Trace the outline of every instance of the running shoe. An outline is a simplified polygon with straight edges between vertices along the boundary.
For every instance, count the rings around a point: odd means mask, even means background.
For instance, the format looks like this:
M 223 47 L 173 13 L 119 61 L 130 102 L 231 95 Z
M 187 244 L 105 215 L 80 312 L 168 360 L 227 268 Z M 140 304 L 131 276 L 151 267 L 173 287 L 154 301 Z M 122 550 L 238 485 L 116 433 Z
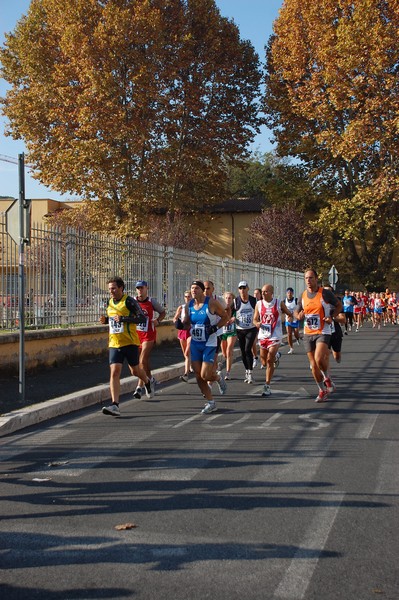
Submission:
M 144 388 L 147 399 L 151 399 L 153 395 L 153 392 L 151 386 L 151 381 L 147 382 L 149 383 L 146 383 Z
M 250 384 L 254 383 L 254 381 L 252 376 L 252 372 L 250 371 L 248 371 L 247 376 L 246 383 Z
M 246 369 L 245 374 L 244 383 L 247 383 L 248 381 L 248 375 L 249 371 L 247 370 Z
M 255 369 L 258 365 L 258 357 L 254 357 L 253 362 L 252 368 Z
M 202 409 L 201 413 L 204 414 L 208 414 L 214 412 L 216 409 L 217 411 L 216 402 L 212 400 L 210 402 L 209 400 L 203 409 Z
M 141 399 L 141 387 L 138 386 L 133 394 L 133 397 L 137 399 Z
M 227 389 L 227 385 L 225 381 L 221 376 L 220 378 L 217 382 L 217 384 L 219 391 L 220 394 L 223 395 L 226 393 Z
M 264 369 L 266 367 L 262 364 L 261 363 L 260 369 Z
M 154 388 L 158 383 L 158 382 L 153 375 L 152 377 L 151 375 L 150 382 L 152 387 Z
M 300 340 L 298 339 L 297 338 L 296 343 L 299 347 L 300 343 Z
M 320 403 L 325 402 L 328 400 L 328 394 L 327 390 L 320 390 L 318 395 L 316 399 L 315 400 L 316 403 Z
M 278 368 L 279 364 L 279 361 L 281 357 L 281 353 L 279 351 L 276 353 L 275 360 L 274 364 L 275 368 Z
M 119 405 L 118 405 L 114 403 L 110 405 L 110 406 L 102 408 L 102 413 L 106 415 L 110 415 L 115 417 L 119 417 L 121 413 L 120 412 Z
M 180 380 L 186 382 L 188 382 L 188 375 L 189 374 L 185 373 L 184 374 L 180 376 Z
M 229 380 L 231 379 L 230 372 L 226 371 L 226 374 L 224 378 L 225 380 Z
M 336 387 L 335 385 L 330 378 L 325 378 L 324 380 L 324 384 L 326 388 L 327 393 L 332 393 L 335 391 Z
M 265 384 L 263 389 L 262 396 L 263 397 L 269 397 L 271 394 L 271 390 L 270 385 L 266 384 Z
M 287 354 L 293 354 L 294 351 L 293 348 L 290 348 Z

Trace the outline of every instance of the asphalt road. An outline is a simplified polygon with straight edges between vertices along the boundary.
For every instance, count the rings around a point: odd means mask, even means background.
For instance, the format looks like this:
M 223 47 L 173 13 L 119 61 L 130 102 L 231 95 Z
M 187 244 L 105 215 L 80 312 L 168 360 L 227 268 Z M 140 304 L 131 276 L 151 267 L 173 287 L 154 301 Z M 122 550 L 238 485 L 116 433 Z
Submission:
M 375 332 L 368 326 L 344 339 L 343 364 L 332 368 L 337 391 L 326 404 L 315 404 L 316 391 L 302 346 L 290 357 L 285 346 L 269 400 L 260 397 L 264 372 L 257 368 L 255 385 L 243 384 L 243 366 L 236 361 L 226 396 L 218 397 L 218 411 L 206 416 L 199 414 L 204 402 L 195 383 L 172 382 L 160 387 L 153 401 L 138 401 L 125 397 L 121 404 L 122 418 L 104 416 L 98 405 L 0 438 L 2 514 L 0 524 L 1 597 L 7 600 L 42 598 L 51 600 L 115 598 L 189 600 L 234 600 L 251 599 L 320 600 L 399 599 L 399 420 L 398 356 L 399 328 L 391 326 Z M 136 527 L 118 530 L 114 527 L 130 523 Z

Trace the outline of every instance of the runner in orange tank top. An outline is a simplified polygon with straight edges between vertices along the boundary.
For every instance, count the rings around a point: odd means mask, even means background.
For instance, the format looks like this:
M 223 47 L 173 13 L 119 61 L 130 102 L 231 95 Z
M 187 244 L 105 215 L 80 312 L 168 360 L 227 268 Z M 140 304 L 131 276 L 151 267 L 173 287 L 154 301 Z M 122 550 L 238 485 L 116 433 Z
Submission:
M 294 314 L 298 320 L 304 319 L 304 335 L 303 340 L 314 378 L 320 390 L 315 402 L 325 402 L 328 398 L 328 394 L 335 390 L 335 385 L 328 376 L 328 364 L 329 354 L 328 347 L 332 331 L 331 326 L 333 319 L 341 311 L 342 305 L 340 301 L 331 290 L 319 287 L 316 270 L 308 269 L 305 273 L 306 289 L 303 293 Z

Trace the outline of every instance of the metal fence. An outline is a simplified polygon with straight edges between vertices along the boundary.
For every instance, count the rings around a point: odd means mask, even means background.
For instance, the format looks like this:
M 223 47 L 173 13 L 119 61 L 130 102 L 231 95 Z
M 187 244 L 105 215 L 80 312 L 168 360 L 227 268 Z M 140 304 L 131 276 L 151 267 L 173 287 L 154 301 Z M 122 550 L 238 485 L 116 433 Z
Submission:
M 127 292 L 135 294 L 135 284 L 138 279 L 148 280 L 150 295 L 164 305 L 168 317 L 172 317 L 178 305 L 182 303 L 184 293 L 193 279 L 212 280 L 218 293 L 229 290 L 237 292 L 238 282 L 243 279 L 248 281 L 250 288 L 260 287 L 265 283 L 273 283 L 276 296 L 284 297 L 286 288 L 291 285 L 298 294 L 303 288 L 303 274 L 296 272 L 193 252 L 132 240 L 124 240 L 78 230 L 54 228 L 43 224 L 33 226 L 31 232 L 31 243 L 25 250 L 25 327 L 35 329 L 46 327 L 62 327 L 95 324 L 103 313 L 108 297 L 108 278 L 117 275 L 124 279 Z M 18 329 L 18 247 L 6 232 L 4 214 L 0 214 L 0 328 L 9 330 Z

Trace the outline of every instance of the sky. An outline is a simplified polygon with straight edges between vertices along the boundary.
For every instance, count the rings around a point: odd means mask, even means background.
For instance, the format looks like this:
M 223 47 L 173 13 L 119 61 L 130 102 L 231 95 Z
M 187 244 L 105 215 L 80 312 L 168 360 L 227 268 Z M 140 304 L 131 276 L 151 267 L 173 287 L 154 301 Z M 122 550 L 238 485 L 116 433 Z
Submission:
M 216 4 L 219 8 L 222 15 L 233 20 L 240 30 L 241 39 L 250 40 L 263 63 L 265 56 L 264 48 L 272 32 L 273 22 L 277 18 L 279 10 L 283 4 L 283 0 L 216 0 Z M 19 154 L 26 151 L 23 142 L 4 135 L 5 119 L 0 116 L 0 196 L 18 197 L 18 165 L 3 161 L 3 157 L 10 157 L 16 161 Z M 17 22 L 27 11 L 31 0 L 1 0 L 0 23 L 0 45 L 4 43 L 4 33 L 13 31 Z M 71 197 L 67 195 L 63 196 L 50 188 L 44 186 L 30 176 L 29 169 L 26 169 L 25 182 L 25 198 L 50 198 L 56 200 L 67 200 Z M 264 127 L 255 140 L 252 149 L 266 152 L 271 150 L 270 132 Z M 6 82 L 0 78 L 0 96 L 4 96 L 7 86 Z

